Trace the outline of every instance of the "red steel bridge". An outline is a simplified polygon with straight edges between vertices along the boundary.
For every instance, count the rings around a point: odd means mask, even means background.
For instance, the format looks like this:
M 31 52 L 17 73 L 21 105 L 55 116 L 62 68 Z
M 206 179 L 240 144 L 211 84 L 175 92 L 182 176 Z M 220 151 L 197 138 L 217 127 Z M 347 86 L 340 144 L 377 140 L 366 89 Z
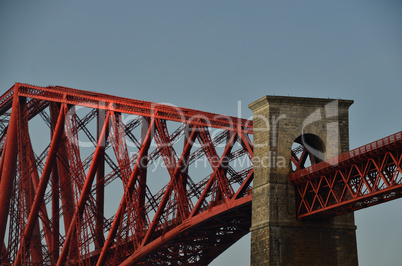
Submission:
M 40 87 L 17 83 L 0 97 L 0 245 L 2 265 L 51 264 L 63 265 L 67 264 L 100 265 L 109 264 L 180 265 L 192 263 L 207 264 L 247 233 L 251 225 L 251 189 L 253 178 L 253 122 L 248 120 L 167 105 L 124 98 L 56 86 Z M 291 152 L 296 171 L 290 175 L 290 181 L 295 187 L 298 208 L 295 216 L 299 219 L 324 219 L 400 197 L 402 184 L 402 137 L 400 132 L 328 160 L 304 168 L 310 152 L 303 145 Z

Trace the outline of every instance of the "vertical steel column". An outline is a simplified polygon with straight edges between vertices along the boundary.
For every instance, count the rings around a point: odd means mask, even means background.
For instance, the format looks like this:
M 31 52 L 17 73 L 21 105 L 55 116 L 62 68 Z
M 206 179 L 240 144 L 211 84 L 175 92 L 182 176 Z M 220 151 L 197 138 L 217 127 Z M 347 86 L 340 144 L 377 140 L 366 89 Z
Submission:
M 17 256 L 14 265 L 20 265 L 21 263 L 23 246 L 30 242 L 30 238 L 31 238 L 37 217 L 39 209 L 42 203 L 46 188 L 55 159 L 59 142 L 64 128 L 65 114 L 66 105 L 64 104 L 61 109 L 58 119 L 54 135 L 52 139 L 48 154 L 46 161 L 35 197 L 29 214 L 27 223 L 25 228 L 24 233 Z
M 59 201 L 60 197 L 59 190 L 59 181 L 60 183 L 59 175 L 58 162 L 60 159 L 56 157 L 56 163 L 53 165 L 51 182 L 52 208 L 52 216 L 51 220 L 52 224 L 52 232 L 51 244 L 49 250 L 51 253 L 51 258 L 52 264 L 56 264 L 59 254 L 59 248 L 60 242 L 59 244 L 60 223 L 59 214 L 60 210 Z M 51 136 L 53 136 L 57 121 L 58 112 L 60 111 L 55 103 L 50 103 L 49 107 L 51 120 Z
M 51 187 L 52 193 L 52 236 L 50 250 L 48 250 L 52 253 L 51 258 L 52 264 L 55 264 L 57 261 L 59 253 L 59 225 L 60 227 L 59 218 L 59 213 L 60 209 L 59 202 L 59 179 L 57 165 L 55 163 L 52 172 Z
M 26 148 L 27 149 L 27 153 L 29 153 L 30 175 L 31 182 L 35 193 L 39 185 L 39 177 L 35 159 L 34 152 L 30 140 Z M 51 234 L 52 226 L 48 217 L 46 206 L 43 202 L 40 207 L 40 211 L 42 218 L 41 218 L 44 231 L 45 238 L 47 246 L 51 246 Z M 34 199 L 35 198 L 32 198 L 32 203 Z
M 70 247 L 70 243 L 76 230 L 78 225 L 76 223 L 77 218 L 81 216 L 84 210 L 86 202 L 88 198 L 91 188 L 98 166 L 100 156 L 105 147 L 102 145 L 102 141 L 106 134 L 107 129 L 109 121 L 109 112 L 106 117 L 105 121 L 100 138 L 95 151 L 91 165 L 88 171 L 86 179 L 83 187 L 81 193 L 73 218 L 72 222 L 67 232 L 66 237 L 57 265 L 64 265 Z
M 17 130 L 19 106 L 18 86 L 14 90 L 13 98 L 12 109 L 11 115 L 7 132 L 6 143 L 5 142 L 6 148 L 3 152 L 2 157 L 4 157 L 3 169 L 1 173 L 0 192 L 0 250 L 2 250 L 6 228 L 8 216 L 11 194 L 13 190 L 13 186 L 15 175 L 17 159 Z
M 59 143 L 58 154 L 56 161 L 55 167 L 57 168 L 57 172 L 58 178 L 62 208 L 64 224 L 64 231 L 67 232 L 72 220 L 74 213 L 75 206 L 74 201 L 74 196 L 70 171 L 67 146 L 66 141 L 62 141 Z M 55 103 L 50 103 L 49 109 L 50 109 L 52 132 L 56 126 L 57 122 L 57 118 L 60 111 L 59 106 Z M 63 131 L 61 139 L 66 140 L 66 135 Z M 59 253 L 58 248 L 54 257 L 58 259 Z M 75 244 L 73 249 L 78 250 L 77 244 L 75 240 Z
M 3 171 L 3 167 L 5 158 L 5 156 L 1 156 L 0 163 L 0 183 L 1 181 L 1 176 Z M 5 154 L 6 146 L 7 141 L 5 141 L 3 146 L 3 150 L 1 154 L 0 152 L 0 155 L 4 155 Z M 5 138 L 7 135 L 6 133 Z
M 35 194 L 35 190 L 30 172 L 34 169 L 31 167 L 29 150 L 30 144 L 28 123 L 27 110 L 27 102 L 25 97 L 19 97 L 20 103 L 18 122 L 18 148 L 19 176 L 20 190 L 20 200 L 24 202 L 27 213 L 32 207 Z M 27 257 L 31 256 L 31 263 L 35 264 L 39 263 L 43 260 L 41 246 L 41 240 L 39 224 L 39 219 L 36 217 L 35 225 L 33 230 L 32 239 L 29 246 L 28 252 L 25 253 Z M 22 210 L 20 211 L 24 212 L 26 211 Z
M 59 155 L 57 158 L 57 166 L 59 178 L 60 191 L 63 213 L 65 231 L 67 231 L 70 224 L 72 220 L 72 215 L 73 217 L 75 207 L 71 176 L 69 167 L 68 154 L 67 148 L 65 142 L 60 144 L 59 151 Z M 66 136 L 63 132 L 63 139 L 66 139 Z
M 145 216 L 146 215 L 145 206 L 146 186 L 147 178 L 148 150 L 145 150 L 140 162 L 140 170 L 138 191 L 139 215 L 139 220 L 146 222 Z M 141 145 L 143 145 L 146 136 L 149 128 L 149 120 L 144 117 L 142 117 L 141 132 Z M 146 226 L 144 224 L 140 227 L 138 223 L 136 225 L 136 232 L 138 232 L 139 233 L 143 226 Z
M 43 261 L 42 246 L 41 239 L 41 235 L 38 216 L 36 219 L 35 225 L 33 229 L 32 237 L 30 243 L 31 261 L 33 265 L 37 265 L 41 263 Z M 31 180 L 28 181 L 28 185 L 30 185 L 31 194 L 29 200 L 29 207 L 31 208 L 32 204 L 34 200 L 34 195 L 35 190 L 34 190 L 32 182 L 30 182 Z
M 96 221 L 95 222 L 96 226 L 95 231 L 95 249 L 101 249 L 104 243 L 104 239 L 103 230 L 104 226 L 103 222 L 104 216 L 104 193 L 105 189 L 104 185 L 105 165 L 105 158 L 104 149 L 101 149 L 99 157 L 99 161 L 96 176 L 96 213 L 95 217 Z M 102 147 L 106 147 L 109 130 L 106 128 L 105 136 L 104 134 L 101 140 L 101 131 L 104 125 L 105 121 L 105 111 L 101 109 L 97 109 L 97 136 L 98 142 Z
M 118 229 L 123 212 L 127 205 L 127 201 L 126 193 L 130 194 L 134 186 L 141 167 L 141 161 L 143 157 L 146 150 L 148 150 L 152 140 L 152 136 L 154 125 L 155 118 L 152 118 L 145 138 L 138 155 L 134 168 L 132 172 L 122 199 L 108 234 L 108 236 L 103 247 L 97 263 L 96 265 L 100 266 L 103 265 L 106 259 L 106 254 L 110 247 Z

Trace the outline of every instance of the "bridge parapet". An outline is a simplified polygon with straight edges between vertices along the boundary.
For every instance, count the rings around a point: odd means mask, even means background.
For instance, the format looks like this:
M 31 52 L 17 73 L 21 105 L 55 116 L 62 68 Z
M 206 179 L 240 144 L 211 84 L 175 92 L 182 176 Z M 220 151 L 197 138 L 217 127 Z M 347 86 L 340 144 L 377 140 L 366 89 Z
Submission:
M 379 153 L 384 153 L 384 150 L 387 150 L 393 147 L 400 147 L 402 140 L 402 131 L 370 143 L 354 149 L 340 155 L 324 161 L 290 174 L 289 177 L 290 180 L 294 185 L 307 181 L 310 176 L 324 170 L 329 171 L 331 167 L 335 168 L 342 164 L 348 164 L 352 161 L 361 161 L 362 157 L 368 157 L 366 156 L 376 155 Z
M 335 157 L 290 174 L 289 178 L 291 183 L 296 186 L 296 194 L 297 214 L 299 219 L 327 218 L 361 209 L 367 207 L 402 197 L 402 172 L 401 168 L 402 160 L 402 131 L 352 150 Z

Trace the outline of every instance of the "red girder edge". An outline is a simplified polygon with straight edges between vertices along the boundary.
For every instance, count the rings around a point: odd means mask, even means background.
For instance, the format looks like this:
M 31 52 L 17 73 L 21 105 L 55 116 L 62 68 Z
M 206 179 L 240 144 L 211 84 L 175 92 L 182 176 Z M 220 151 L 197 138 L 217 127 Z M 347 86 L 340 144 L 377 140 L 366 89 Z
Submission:
M 402 131 L 396 133 L 380 139 L 347 152 L 340 155 L 303 169 L 290 174 L 289 177 L 290 182 L 294 185 L 302 184 L 308 181 L 308 179 L 312 179 L 320 172 L 330 171 L 335 168 L 342 164 L 348 164 L 348 162 L 353 161 L 366 156 L 373 153 L 379 152 L 384 149 L 393 146 L 402 144 Z
M 206 112 L 185 108 L 145 101 L 137 100 L 100 93 L 86 91 L 59 86 L 40 87 L 21 83 L 15 83 L 15 85 L 0 97 L 0 110 L 4 107 L 8 108 L 9 103 L 12 99 L 13 91 L 18 88 L 18 96 L 28 97 L 43 100 L 71 104 L 91 108 L 101 109 L 109 111 L 115 111 L 128 114 L 139 115 L 146 117 L 152 117 L 184 123 L 191 123 L 196 125 L 235 131 L 239 131 L 251 134 L 253 133 L 253 121 L 241 118 Z

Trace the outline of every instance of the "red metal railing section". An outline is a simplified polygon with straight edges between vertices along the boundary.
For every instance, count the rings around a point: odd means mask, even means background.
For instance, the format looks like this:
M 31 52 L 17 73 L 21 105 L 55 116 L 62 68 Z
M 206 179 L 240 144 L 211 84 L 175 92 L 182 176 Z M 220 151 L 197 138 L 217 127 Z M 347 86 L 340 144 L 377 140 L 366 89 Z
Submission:
M 310 218 L 323 218 L 335 216 L 398 198 L 402 196 L 402 131 L 392 135 L 350 151 L 339 156 L 297 171 L 290 175 L 290 181 L 295 185 L 297 198 L 297 214 L 299 219 Z M 296 163 L 301 160 L 295 160 Z
M 174 265 L 193 263 L 207 264 L 248 232 L 251 224 L 251 187 L 253 175 L 252 121 L 188 109 L 54 86 L 40 87 L 17 83 L 0 98 L 0 173 L 0 229 L 1 265 L 54 264 L 62 265 L 67 264 L 136 264 L 154 265 L 163 264 Z

